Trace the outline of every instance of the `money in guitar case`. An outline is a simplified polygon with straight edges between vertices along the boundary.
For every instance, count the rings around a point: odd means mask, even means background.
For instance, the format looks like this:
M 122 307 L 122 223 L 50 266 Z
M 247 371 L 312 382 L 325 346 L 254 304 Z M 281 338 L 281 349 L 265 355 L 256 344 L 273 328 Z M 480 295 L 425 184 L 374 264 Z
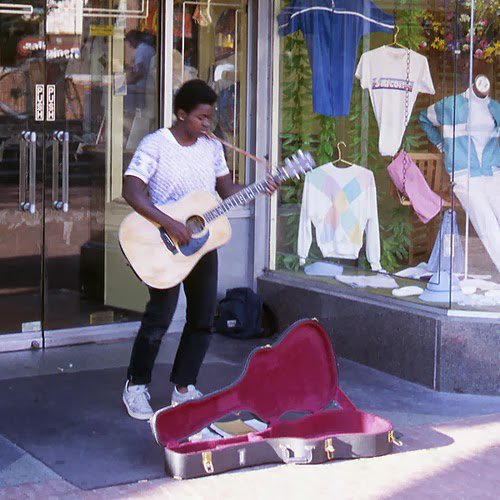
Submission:
M 315 464 L 343 459 L 380 456 L 392 452 L 393 443 L 397 443 L 391 423 L 381 417 L 358 410 L 339 387 L 334 353 L 327 333 L 317 321 L 306 319 L 297 322 L 287 329 L 274 345 L 257 349 L 250 355 L 241 376 L 230 386 L 199 399 L 156 411 L 150 422 L 156 441 L 164 450 L 166 472 L 177 479 L 186 479 L 221 473 L 229 470 L 271 463 Z M 230 437 L 222 437 L 204 431 L 215 422 L 230 414 L 250 411 L 258 422 L 265 423 L 262 427 L 238 424 L 239 431 Z M 210 427 L 216 431 L 223 427 L 227 430 L 236 425 L 220 425 Z M 198 433 L 202 440 L 191 441 L 187 438 Z M 250 430 L 242 433 L 243 426 Z

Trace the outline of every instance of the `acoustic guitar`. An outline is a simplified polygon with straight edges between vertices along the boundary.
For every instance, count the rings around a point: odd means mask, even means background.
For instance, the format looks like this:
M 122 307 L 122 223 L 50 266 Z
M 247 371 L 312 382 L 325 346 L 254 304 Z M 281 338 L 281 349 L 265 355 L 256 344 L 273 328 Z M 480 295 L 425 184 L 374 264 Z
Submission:
M 171 288 L 182 282 L 202 256 L 210 251 L 222 246 L 231 239 L 231 226 L 225 214 L 230 209 L 253 200 L 257 195 L 266 191 L 268 181 L 264 180 L 244 188 L 233 195 L 221 201 L 209 193 L 201 190 L 194 191 L 176 202 L 157 207 L 172 218 L 185 224 L 192 234 L 189 244 L 179 245 L 161 226 L 134 212 L 125 217 L 120 226 L 118 235 L 121 248 L 128 262 L 138 277 L 148 286 L 159 289 Z M 273 179 L 277 181 L 283 181 L 293 176 L 299 177 L 316 166 L 310 153 L 300 151 L 285 160 L 285 165 L 278 169 Z

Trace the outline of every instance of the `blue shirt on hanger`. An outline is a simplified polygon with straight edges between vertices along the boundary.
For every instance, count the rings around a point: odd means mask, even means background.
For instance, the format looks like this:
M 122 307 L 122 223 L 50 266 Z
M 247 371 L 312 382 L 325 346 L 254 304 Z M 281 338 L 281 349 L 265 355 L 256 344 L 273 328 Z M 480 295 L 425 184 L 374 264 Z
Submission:
M 293 0 L 278 16 L 279 33 L 282 37 L 300 29 L 305 39 L 312 71 L 313 87 L 313 109 L 316 113 L 329 116 L 343 116 L 349 113 L 358 42 L 363 35 L 373 32 L 383 32 L 392 33 L 394 29 L 394 17 L 382 11 L 370 0 Z

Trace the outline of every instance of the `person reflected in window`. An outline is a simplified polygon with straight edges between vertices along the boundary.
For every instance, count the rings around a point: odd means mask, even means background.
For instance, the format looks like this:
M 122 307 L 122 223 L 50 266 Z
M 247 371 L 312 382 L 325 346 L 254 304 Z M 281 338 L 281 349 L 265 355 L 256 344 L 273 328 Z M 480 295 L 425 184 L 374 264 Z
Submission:
M 152 59 L 155 55 L 155 42 L 154 37 L 150 34 L 134 29 L 127 32 L 125 36 L 125 40 L 134 51 L 131 67 L 127 68 L 127 94 L 124 99 L 125 119 L 126 136 L 130 131 L 133 120 L 136 116 L 137 110 L 141 111 L 145 106 L 148 76 Z

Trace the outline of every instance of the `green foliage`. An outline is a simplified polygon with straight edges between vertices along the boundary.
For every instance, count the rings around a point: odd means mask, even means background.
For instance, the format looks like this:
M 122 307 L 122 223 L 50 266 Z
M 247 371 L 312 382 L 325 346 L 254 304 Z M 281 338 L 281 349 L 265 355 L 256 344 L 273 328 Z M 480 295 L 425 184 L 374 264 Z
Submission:
M 332 117 L 320 115 L 319 120 L 321 129 L 320 131 L 318 143 L 315 152 L 315 158 L 318 165 L 321 165 L 332 160 L 335 156 L 336 150 L 336 119 Z
M 412 230 L 412 226 L 408 220 L 408 214 L 407 207 L 399 206 L 393 209 L 389 223 L 386 225 L 380 224 L 381 240 L 381 264 L 384 269 L 391 272 L 399 268 L 401 262 L 407 261 L 408 257 L 408 250 L 410 242 L 409 236 Z
M 397 0 L 396 23 L 400 30 L 398 34 L 398 42 L 413 50 L 418 51 L 423 37 L 423 30 L 421 23 L 425 13 L 425 9 L 422 7 L 424 2 L 417 0 Z
M 311 104 L 312 75 L 308 59 L 306 46 L 301 35 L 297 33 L 284 38 L 283 63 L 282 94 L 282 131 L 281 136 L 283 157 L 288 157 L 301 147 L 305 149 L 310 147 L 312 140 L 312 115 L 307 111 Z
M 286 269 L 294 271 L 298 271 L 300 267 L 299 260 L 297 256 L 284 253 L 280 252 L 277 252 L 277 256 L 276 263 L 278 269 Z

